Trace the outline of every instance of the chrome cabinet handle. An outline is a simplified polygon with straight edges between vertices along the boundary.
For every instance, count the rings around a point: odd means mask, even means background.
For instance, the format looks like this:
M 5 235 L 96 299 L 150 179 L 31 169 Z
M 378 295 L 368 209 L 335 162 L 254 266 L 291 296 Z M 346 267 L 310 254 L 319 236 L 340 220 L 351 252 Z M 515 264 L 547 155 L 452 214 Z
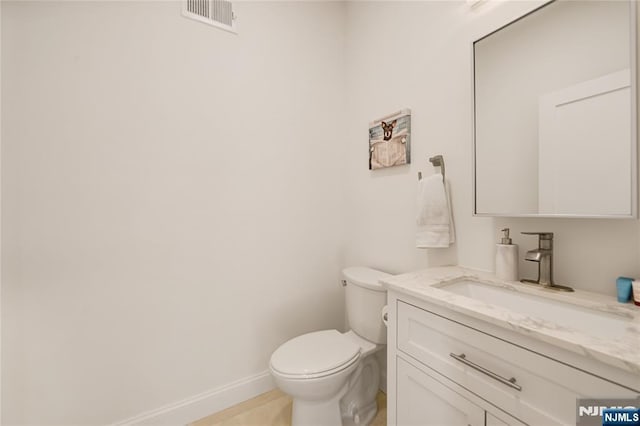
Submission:
M 466 359 L 466 355 L 463 353 L 459 355 L 450 352 L 450 356 L 456 360 L 496 380 L 518 391 L 522 391 L 522 387 L 516 384 L 516 380 L 514 377 L 507 379 L 485 368 Z

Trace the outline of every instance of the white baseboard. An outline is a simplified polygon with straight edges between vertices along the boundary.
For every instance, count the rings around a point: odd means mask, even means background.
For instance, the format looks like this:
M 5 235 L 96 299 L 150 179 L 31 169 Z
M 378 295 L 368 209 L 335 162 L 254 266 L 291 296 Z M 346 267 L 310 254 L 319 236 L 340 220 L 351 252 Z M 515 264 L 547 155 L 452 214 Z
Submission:
M 112 426 L 147 425 L 184 425 L 225 409 L 271 390 L 275 387 L 269 371 L 265 371 L 257 375 L 245 378 L 237 381 L 193 396 L 138 415 L 113 424 Z

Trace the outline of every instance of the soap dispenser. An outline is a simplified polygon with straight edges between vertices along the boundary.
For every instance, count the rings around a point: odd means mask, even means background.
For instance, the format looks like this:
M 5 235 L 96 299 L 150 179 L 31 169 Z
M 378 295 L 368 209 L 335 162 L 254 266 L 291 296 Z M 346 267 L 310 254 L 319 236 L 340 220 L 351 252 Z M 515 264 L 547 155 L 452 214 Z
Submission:
M 518 245 L 512 244 L 512 240 L 509 236 L 509 228 L 505 228 L 500 231 L 503 233 L 500 243 L 496 244 L 496 275 L 500 280 L 514 281 L 518 281 Z

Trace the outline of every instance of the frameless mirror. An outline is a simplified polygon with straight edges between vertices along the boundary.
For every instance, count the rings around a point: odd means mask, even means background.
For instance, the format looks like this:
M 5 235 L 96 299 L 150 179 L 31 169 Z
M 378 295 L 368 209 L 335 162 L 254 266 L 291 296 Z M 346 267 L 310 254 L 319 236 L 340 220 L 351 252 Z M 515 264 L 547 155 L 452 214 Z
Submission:
M 610 218 L 630 218 L 636 216 L 637 193 L 636 160 L 636 88 L 635 39 L 636 13 L 634 1 L 557 1 L 547 4 L 474 42 L 473 47 L 474 82 L 474 214 L 488 216 L 601 217 Z

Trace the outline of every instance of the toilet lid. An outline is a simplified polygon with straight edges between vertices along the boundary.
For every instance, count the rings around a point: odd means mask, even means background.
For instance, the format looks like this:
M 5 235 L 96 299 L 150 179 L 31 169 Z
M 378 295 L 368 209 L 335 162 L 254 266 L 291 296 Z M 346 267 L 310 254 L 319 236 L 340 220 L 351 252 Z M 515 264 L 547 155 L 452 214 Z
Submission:
M 302 335 L 287 341 L 274 352 L 271 358 L 271 367 L 279 373 L 292 376 L 318 376 L 349 365 L 359 357 L 360 347 L 336 330 L 325 330 Z

